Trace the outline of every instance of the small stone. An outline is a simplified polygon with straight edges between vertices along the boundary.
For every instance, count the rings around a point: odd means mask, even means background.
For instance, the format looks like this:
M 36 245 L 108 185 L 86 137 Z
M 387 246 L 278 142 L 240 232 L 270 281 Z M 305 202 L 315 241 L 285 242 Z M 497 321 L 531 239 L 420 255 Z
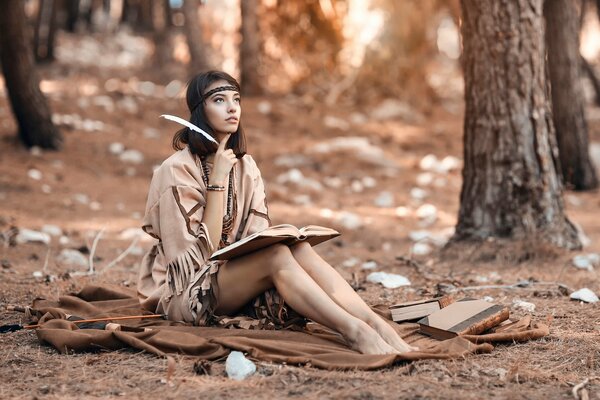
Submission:
M 150 139 L 159 139 L 160 137 L 160 133 L 157 129 L 153 128 L 144 128 L 142 132 L 144 137 Z
M 484 296 L 483 299 L 484 301 L 492 303 L 494 302 L 494 298 L 490 296 Z
M 434 223 L 437 219 L 437 209 L 434 205 L 430 204 L 424 204 L 417 209 L 415 214 L 419 218 L 422 225 L 430 225 Z
M 323 180 L 326 186 L 336 189 L 340 188 L 343 184 L 343 181 L 338 177 L 325 177 Z
M 357 266 L 360 261 L 358 258 L 354 257 L 353 257 L 346 260 L 342 263 L 342 266 L 346 268 L 351 268 Z
M 350 118 L 351 123 L 356 125 L 360 125 L 364 124 L 368 122 L 368 119 L 364 114 L 356 112 L 352 112 L 354 113 L 351 113 Z
M 362 192 L 364 190 L 364 186 L 361 182 L 357 180 L 353 180 L 350 187 L 353 192 L 358 193 Z
M 59 244 L 63 246 L 66 246 L 70 244 L 70 240 L 66 235 L 65 237 L 64 235 L 59 238 Z
M 595 303 L 599 301 L 598 297 L 594 292 L 587 288 L 583 288 L 579 290 L 572 293 L 571 292 L 570 298 L 575 300 L 579 300 L 588 303 Z
M 89 198 L 86 194 L 78 193 L 74 195 L 73 196 L 73 200 L 81 204 L 85 205 L 89 204 Z
M 445 156 L 441 161 L 438 167 L 438 171 L 449 172 L 458 169 L 461 165 L 461 160 L 453 156 Z
M 37 242 L 39 243 L 43 243 L 47 245 L 51 242 L 51 236 L 46 233 L 41 232 L 28 229 L 19 229 L 14 241 L 18 244 L 33 243 Z
M 358 215 L 350 212 L 343 211 L 338 215 L 337 222 L 345 228 L 347 229 L 354 230 L 359 228 L 363 226 L 363 222 L 362 218 Z
M 600 254 L 590 253 L 591 254 L 579 255 L 575 256 L 572 260 L 573 264 L 576 268 L 583 269 L 590 271 L 590 272 L 594 270 L 594 266 L 600 265 Z
M 365 188 L 372 188 L 376 186 L 377 182 L 375 179 L 369 176 L 366 176 L 361 179 L 361 182 Z
M 256 372 L 256 368 L 255 364 L 246 358 L 241 352 L 237 351 L 232 351 L 229 355 L 226 360 L 225 366 L 226 372 L 229 378 L 240 381 L 255 373 Z
M 44 276 L 43 272 L 41 271 L 34 271 L 32 274 L 33 277 L 36 278 L 43 278 Z
M 421 159 L 419 163 L 419 167 L 423 170 L 428 171 L 435 171 L 436 168 L 439 162 L 436 156 L 432 154 L 428 154 Z
M 52 191 L 52 190 L 51 186 L 47 184 L 43 184 L 42 186 L 41 184 L 41 191 L 46 194 L 50 194 Z
M 101 208 L 101 203 L 97 202 L 98 201 L 94 201 L 89 204 L 90 210 L 95 211 L 99 211 L 102 207 Z
M 62 230 L 59 226 L 47 224 L 42 226 L 41 231 L 42 232 L 47 234 L 51 236 L 61 236 L 62 234 Z
M 374 201 L 375 205 L 379 207 L 385 208 L 392 207 L 394 203 L 394 197 L 393 193 L 386 191 L 382 191 Z
M 40 171 L 36 169 L 32 169 L 28 170 L 28 177 L 34 180 L 41 180 L 43 176 L 41 172 L 42 171 Z
M 415 243 L 412 247 L 412 253 L 416 255 L 426 255 L 430 253 L 431 253 L 432 249 L 430 245 L 426 243 Z
M 275 158 L 274 163 L 277 166 L 291 168 L 306 166 L 314 162 L 310 158 L 302 154 L 284 154 Z
M 42 149 L 38 146 L 32 146 L 29 150 L 31 155 L 37 157 L 38 157 L 42 155 Z
M 63 249 L 57 258 L 57 262 L 62 265 L 74 267 L 78 267 L 85 268 L 88 266 L 88 257 L 87 257 L 77 250 L 73 249 Z
M 426 191 L 420 188 L 416 187 L 415 187 L 410 190 L 410 195 L 412 199 L 420 201 L 427 197 L 427 195 L 428 195 Z
M 514 308 L 523 310 L 527 312 L 534 312 L 536 308 L 535 304 L 518 299 L 514 299 L 513 302 L 513 306 Z
M 429 172 L 424 172 L 426 173 L 421 173 L 417 176 L 416 181 L 417 185 L 422 186 L 427 186 L 431 185 L 434 180 L 434 176 L 433 174 Z
M 131 149 L 123 152 L 119 155 L 120 160 L 127 163 L 140 164 L 144 161 L 144 157 L 142 153 L 137 150 Z
M 368 275 L 366 279 L 369 282 L 382 284 L 386 288 L 397 288 L 403 286 L 407 286 L 412 283 L 405 277 L 400 275 L 394 274 L 390 274 L 383 272 L 373 272 Z
M 371 260 L 366 262 L 361 265 L 361 269 L 365 270 L 369 270 L 376 269 L 378 266 L 378 264 L 374 261 Z
M 109 152 L 114 155 L 118 155 L 122 153 L 125 149 L 125 147 L 122 143 L 118 142 L 114 142 L 109 145 Z

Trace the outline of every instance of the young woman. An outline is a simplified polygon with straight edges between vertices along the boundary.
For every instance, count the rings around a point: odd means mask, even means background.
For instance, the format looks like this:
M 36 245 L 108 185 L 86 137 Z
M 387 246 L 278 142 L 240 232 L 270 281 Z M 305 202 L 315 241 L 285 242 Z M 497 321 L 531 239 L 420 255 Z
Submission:
M 236 80 L 224 72 L 211 71 L 197 76 L 188 85 L 186 100 L 191 114 L 190 122 L 212 135 L 219 146 L 186 127 L 174 136 L 173 145 L 177 152 L 167 159 L 154 173 L 149 191 L 143 229 L 159 241 L 144 258 L 138 284 L 138 292 L 142 305 L 151 311 L 168 314 L 169 319 L 186 321 L 201 325 L 235 325 L 243 327 L 258 323 L 262 327 L 277 328 L 301 325 L 307 318 L 339 332 L 352 348 L 367 354 L 401 353 L 415 349 L 402 340 L 391 326 L 370 309 L 343 278 L 306 243 L 290 246 L 276 245 L 227 261 L 207 261 L 213 251 L 255 232 L 265 229 L 270 225 L 263 181 L 255 161 L 246 152 L 246 141 L 240 122 L 241 113 L 240 88 Z

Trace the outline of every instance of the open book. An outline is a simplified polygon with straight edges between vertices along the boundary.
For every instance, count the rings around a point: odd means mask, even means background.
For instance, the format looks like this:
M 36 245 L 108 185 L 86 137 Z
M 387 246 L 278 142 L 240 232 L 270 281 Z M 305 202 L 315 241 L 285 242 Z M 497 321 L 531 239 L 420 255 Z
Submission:
M 449 305 L 453 302 L 452 298 L 446 296 L 444 297 L 440 297 L 429 299 L 413 301 L 394 305 L 389 307 L 394 322 L 399 322 L 410 321 L 420 319 L 433 313 Z
M 445 340 L 460 335 L 477 335 L 499 325 L 501 323 L 509 318 L 509 308 L 482 300 L 467 298 L 448 305 L 418 321 L 421 332 L 440 340 Z
M 314 225 L 309 225 L 302 228 L 298 228 L 289 224 L 282 224 L 269 227 L 263 231 L 257 232 L 214 252 L 209 259 L 212 260 L 229 260 L 264 248 L 276 243 L 291 245 L 304 240 L 313 246 L 336 237 L 341 234 L 333 229 Z

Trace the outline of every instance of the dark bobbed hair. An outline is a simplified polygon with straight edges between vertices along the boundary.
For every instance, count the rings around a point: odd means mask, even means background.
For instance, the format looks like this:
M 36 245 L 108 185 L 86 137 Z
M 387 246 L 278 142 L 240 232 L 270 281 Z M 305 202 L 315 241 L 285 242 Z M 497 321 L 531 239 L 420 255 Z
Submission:
M 192 78 L 188 84 L 186 95 L 186 102 L 191 114 L 189 121 L 193 124 L 204 130 L 216 139 L 215 131 L 209 124 L 205 112 L 205 103 L 202 95 L 207 92 L 207 88 L 216 81 L 223 80 L 235 87 L 240 91 L 240 86 L 236 79 L 224 72 L 213 70 L 201 73 Z M 193 131 L 188 128 L 184 128 L 175 133 L 172 141 L 172 145 L 175 150 L 182 150 L 187 144 L 192 153 L 202 157 L 216 152 L 218 145 L 210 141 L 198 132 Z M 245 135 L 242 128 L 240 119 L 237 131 L 231 135 L 226 146 L 227 149 L 232 149 L 237 158 L 242 158 L 246 153 L 246 144 Z

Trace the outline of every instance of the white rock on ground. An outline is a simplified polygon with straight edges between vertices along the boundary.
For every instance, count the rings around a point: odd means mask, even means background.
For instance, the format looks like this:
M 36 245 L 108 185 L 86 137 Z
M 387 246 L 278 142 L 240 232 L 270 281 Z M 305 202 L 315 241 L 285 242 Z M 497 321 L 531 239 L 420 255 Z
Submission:
M 277 166 L 283 167 L 292 168 L 309 165 L 314 161 L 312 159 L 302 154 L 284 154 L 275 158 L 274 163 Z
M 373 272 L 368 275 L 366 279 L 369 282 L 382 284 L 386 288 L 397 288 L 403 286 L 408 286 L 412 283 L 405 277 L 400 275 L 387 273 L 383 272 Z
M 352 257 L 342 262 L 342 266 L 346 268 L 351 268 L 357 265 L 360 261 L 358 258 L 354 257 Z
M 587 288 L 583 288 L 579 290 L 572 293 L 571 292 L 570 298 L 574 300 L 579 300 L 588 303 L 595 303 L 599 301 L 598 297 L 594 292 Z
M 408 207 L 402 206 L 400 206 L 395 209 L 395 215 L 400 218 L 404 218 L 409 216 L 411 212 L 411 211 Z
M 513 307 L 519 309 L 529 312 L 534 312 L 536 307 L 535 304 L 518 299 L 514 299 L 513 302 Z
M 394 194 L 388 191 L 382 191 L 384 192 L 380 192 L 376 199 L 375 198 L 374 202 L 376 206 L 384 208 L 391 207 L 394 205 Z
M 412 187 L 410 191 L 410 195 L 412 199 L 419 201 L 423 200 L 428 194 L 425 190 L 418 187 Z
M 240 381 L 255 373 L 256 372 L 256 368 L 255 364 L 246 358 L 241 352 L 237 351 L 232 351 L 227 358 L 225 365 L 227 374 L 229 378 Z
M 432 249 L 430 245 L 426 243 L 415 243 L 412 247 L 412 253 L 415 255 L 426 255 L 430 253 L 431 253 Z
M 371 260 L 366 262 L 361 265 L 361 269 L 365 270 L 369 270 L 376 269 L 378 266 L 377 262 Z
M 73 249 L 63 249 L 60 253 L 57 258 L 57 262 L 62 265 L 77 267 L 86 268 L 88 265 L 88 257 L 83 254 L 77 250 Z
M 34 242 L 43 243 L 47 245 L 51 242 L 51 236 L 46 233 L 32 230 L 28 229 L 19 229 L 19 231 L 15 238 L 16 243 L 19 244 L 29 243 Z
M 594 270 L 594 267 L 600 265 L 600 254 L 594 253 L 587 254 L 574 256 L 572 260 L 573 264 L 576 268 L 583 269 L 590 271 L 590 272 Z
M 144 158 L 143 154 L 139 151 L 134 149 L 130 149 L 123 152 L 119 155 L 120 160 L 124 162 L 136 164 L 140 164 L 143 162 Z
M 122 153 L 125 149 L 125 147 L 122 143 L 118 142 L 114 142 L 109 145 L 109 152 L 114 155 L 118 155 Z
M 48 224 L 46 224 L 41 227 L 41 232 L 45 233 L 51 236 L 61 236 L 62 234 L 62 230 L 59 226 Z
M 28 177 L 34 180 L 41 180 L 43 176 L 42 175 L 41 171 L 40 171 L 36 169 L 32 169 L 28 170 Z
M 345 131 L 349 129 L 350 128 L 350 124 L 345 120 L 344 119 L 329 115 L 324 117 L 323 122 L 325 126 L 329 128 L 342 130 Z
M 354 230 L 359 228 L 363 226 L 363 222 L 362 218 L 358 215 L 347 211 L 342 211 L 338 216 L 335 221 L 347 229 Z

